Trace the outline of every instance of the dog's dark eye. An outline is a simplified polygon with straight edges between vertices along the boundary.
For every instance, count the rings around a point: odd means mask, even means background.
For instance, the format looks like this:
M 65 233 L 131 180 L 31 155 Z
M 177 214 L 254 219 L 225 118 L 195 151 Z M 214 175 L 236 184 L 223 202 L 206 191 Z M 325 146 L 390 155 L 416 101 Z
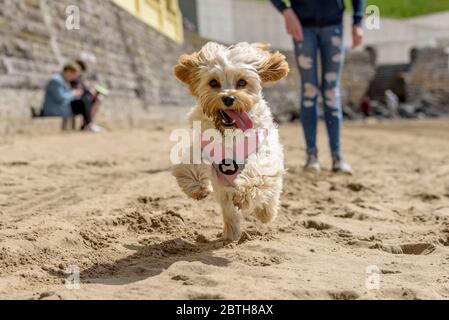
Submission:
M 244 80 L 242 79 L 238 81 L 237 86 L 238 87 L 242 88 L 246 86 L 247 84 L 248 83 Z
M 216 80 L 211 80 L 209 84 L 212 88 L 216 88 L 220 86 L 219 82 Z

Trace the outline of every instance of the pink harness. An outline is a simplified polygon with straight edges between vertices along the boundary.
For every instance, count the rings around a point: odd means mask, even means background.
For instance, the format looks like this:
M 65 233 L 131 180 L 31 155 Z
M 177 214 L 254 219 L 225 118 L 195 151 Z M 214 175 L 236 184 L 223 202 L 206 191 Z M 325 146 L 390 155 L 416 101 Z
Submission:
M 222 143 L 215 143 L 211 145 L 212 142 L 202 137 L 201 146 L 203 157 L 207 157 L 211 161 L 219 183 L 225 186 L 235 186 L 235 180 L 244 169 L 246 160 L 250 155 L 257 152 L 262 144 L 268 136 L 268 129 L 262 129 L 258 130 L 254 130 L 249 135 L 245 134 L 242 142 L 240 138 L 240 144 L 232 143 L 232 149 L 227 147 Z M 205 151 L 210 151 L 205 153 Z

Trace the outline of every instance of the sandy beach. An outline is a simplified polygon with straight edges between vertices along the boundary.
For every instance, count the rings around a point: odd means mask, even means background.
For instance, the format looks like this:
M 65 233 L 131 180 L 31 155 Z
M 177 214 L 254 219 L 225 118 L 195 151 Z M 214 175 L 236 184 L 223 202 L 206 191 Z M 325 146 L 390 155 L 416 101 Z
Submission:
M 237 243 L 225 244 L 217 238 L 223 225 L 218 206 L 211 198 L 198 202 L 187 199 L 177 186 L 169 171 L 170 132 L 176 126 L 156 124 L 141 129 L 115 130 L 99 135 L 69 133 L 8 135 L 0 137 L 0 299 L 21 299 L 449 299 L 449 121 L 442 119 L 365 125 L 361 123 L 347 124 L 344 133 L 344 150 L 355 171 L 354 176 L 334 175 L 328 170 L 330 163 L 324 127 L 320 133 L 321 159 L 326 170 L 319 174 L 303 173 L 304 149 L 299 123 L 281 126 L 282 141 L 285 145 L 287 173 L 279 218 L 271 225 L 262 225 L 252 217 L 245 217 L 243 238 Z M 80 287 L 70 287 L 66 271 L 79 271 Z

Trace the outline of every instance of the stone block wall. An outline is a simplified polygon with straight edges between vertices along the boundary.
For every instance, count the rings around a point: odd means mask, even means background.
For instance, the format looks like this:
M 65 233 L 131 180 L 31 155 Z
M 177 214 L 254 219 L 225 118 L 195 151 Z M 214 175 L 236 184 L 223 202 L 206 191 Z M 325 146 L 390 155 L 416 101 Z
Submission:
M 345 65 L 342 77 L 342 100 L 345 105 L 352 106 L 356 110 L 358 110 L 361 102 L 369 87 L 375 75 L 376 70 L 375 59 L 369 51 L 366 50 L 362 51 L 354 51 L 346 53 Z
M 413 101 L 419 100 L 425 96 L 432 96 L 441 106 L 446 107 L 446 111 L 449 111 L 449 52 L 448 50 L 449 46 L 443 45 L 431 48 L 425 48 L 417 50 L 414 60 L 412 63 L 410 71 L 407 77 L 408 91 L 408 100 Z
M 174 42 L 132 16 L 109 1 L 71 0 L 0 0 L 0 92 L 14 92 L 18 94 L 0 94 L 0 118 L 29 116 L 29 104 L 39 105 L 42 96 L 41 92 L 52 73 L 58 72 L 65 61 L 82 57 L 89 62 L 91 68 L 89 76 L 92 80 L 104 83 L 112 90 L 105 113 L 130 108 L 148 109 L 152 106 L 167 105 L 184 105 L 194 103 L 188 93 L 172 75 L 172 67 L 186 48 Z M 65 25 L 66 21 L 66 8 L 71 4 L 80 7 L 81 30 L 68 30 Z

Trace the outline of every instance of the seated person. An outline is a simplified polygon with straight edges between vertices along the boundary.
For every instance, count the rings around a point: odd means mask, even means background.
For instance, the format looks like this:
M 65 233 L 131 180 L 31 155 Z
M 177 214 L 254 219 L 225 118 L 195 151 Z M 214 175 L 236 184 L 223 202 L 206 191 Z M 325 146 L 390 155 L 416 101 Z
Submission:
M 77 89 L 73 90 L 68 86 L 70 82 L 78 78 L 81 72 L 80 67 L 74 63 L 69 63 L 64 66 L 62 73 L 54 74 L 46 86 L 45 91 L 43 110 L 43 117 L 60 117 L 67 118 L 72 116 L 72 113 L 70 105 L 71 102 L 82 95 L 82 90 Z
M 72 109 L 76 111 L 85 110 L 89 113 L 90 119 L 90 127 L 97 131 L 101 131 L 105 129 L 93 124 L 94 119 L 100 108 L 102 103 L 102 94 L 95 89 L 90 89 L 86 84 L 84 80 L 84 76 L 87 72 L 87 64 L 82 60 L 74 60 L 79 66 L 81 70 L 80 76 L 75 80 L 70 83 L 72 89 L 83 89 L 83 95 L 78 99 L 72 101 Z M 87 128 L 88 123 L 85 121 L 82 127 L 82 130 Z
M 78 114 L 82 115 L 84 120 L 86 130 L 94 132 L 100 131 L 92 125 L 91 114 L 86 106 L 75 106 L 71 103 L 83 97 L 84 92 L 81 88 L 71 89 L 70 87 L 70 83 L 77 80 L 81 75 L 82 71 L 80 66 L 74 62 L 70 62 L 65 65 L 62 73 L 58 73 L 53 76 L 46 86 L 43 109 L 43 117 L 61 117 L 66 120 Z M 68 121 L 63 121 L 63 128 L 64 130 Z

